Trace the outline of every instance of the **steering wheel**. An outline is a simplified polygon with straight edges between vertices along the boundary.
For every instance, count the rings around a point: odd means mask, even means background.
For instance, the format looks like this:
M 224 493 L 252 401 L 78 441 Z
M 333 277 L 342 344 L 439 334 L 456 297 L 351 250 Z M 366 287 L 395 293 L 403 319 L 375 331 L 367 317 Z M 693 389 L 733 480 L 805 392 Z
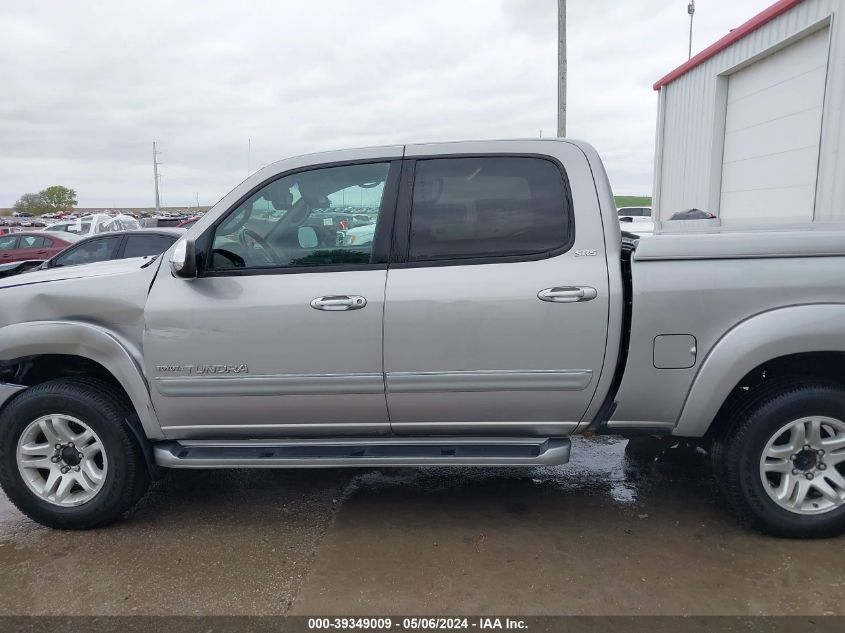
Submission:
M 254 242 L 260 246 L 262 250 L 266 253 L 275 264 L 282 265 L 285 263 L 277 252 L 265 239 L 252 229 L 244 228 L 239 235 L 242 246 L 249 247 L 249 246 L 246 242 L 246 237 L 251 238 Z

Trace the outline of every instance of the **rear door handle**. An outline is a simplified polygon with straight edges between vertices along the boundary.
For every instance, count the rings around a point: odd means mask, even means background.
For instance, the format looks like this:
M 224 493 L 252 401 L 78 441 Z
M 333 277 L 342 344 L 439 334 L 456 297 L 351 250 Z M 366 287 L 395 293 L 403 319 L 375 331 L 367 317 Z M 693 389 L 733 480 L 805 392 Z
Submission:
M 595 288 L 586 286 L 580 287 L 575 287 L 568 286 L 564 287 L 554 287 L 541 290 L 537 295 L 540 300 L 549 302 L 562 303 L 567 303 L 587 301 L 591 300 L 597 297 L 597 292 Z
M 334 295 L 332 296 L 324 296 L 313 299 L 310 303 L 311 307 L 315 309 L 326 311 L 357 310 L 364 308 L 367 303 L 366 299 L 362 296 L 356 295 Z

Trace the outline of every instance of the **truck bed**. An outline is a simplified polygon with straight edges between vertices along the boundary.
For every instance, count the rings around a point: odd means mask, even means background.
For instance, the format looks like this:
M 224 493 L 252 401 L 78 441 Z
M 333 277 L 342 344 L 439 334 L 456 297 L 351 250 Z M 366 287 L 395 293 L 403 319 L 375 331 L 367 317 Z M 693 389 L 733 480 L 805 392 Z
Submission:
M 617 406 L 606 426 L 615 431 L 651 429 L 693 435 L 704 432 L 714 417 L 703 411 L 694 428 L 678 428 L 690 390 L 713 350 L 732 331 L 756 316 L 786 308 L 845 304 L 845 224 L 832 227 L 741 225 L 706 220 L 669 223 L 672 227 L 660 226 L 655 234 L 632 241 L 623 238 L 623 244 L 634 248 L 631 265 L 631 288 L 628 292 L 631 304 L 630 341 L 624 369 L 615 398 Z M 689 367 L 665 368 L 655 367 L 655 340 L 662 336 L 691 337 L 685 351 L 694 348 Z M 792 319 L 788 328 L 797 334 L 815 326 L 801 319 Z

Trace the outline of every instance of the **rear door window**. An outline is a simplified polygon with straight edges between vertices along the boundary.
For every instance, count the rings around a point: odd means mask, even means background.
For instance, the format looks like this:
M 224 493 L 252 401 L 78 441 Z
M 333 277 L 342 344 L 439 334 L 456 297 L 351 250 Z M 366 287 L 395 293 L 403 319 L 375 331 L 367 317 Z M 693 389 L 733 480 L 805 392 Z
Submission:
M 40 248 L 44 247 L 45 243 L 45 239 L 40 236 L 26 235 L 28 236 L 21 236 L 21 240 L 18 248 L 27 248 L 31 249 Z
M 165 251 L 174 243 L 175 239 L 164 235 L 129 235 L 126 239 L 126 243 L 124 250 L 123 257 L 127 258 L 158 255 Z
M 8 235 L 10 236 L 0 237 L 0 250 L 9 250 L 15 247 L 15 244 L 18 238 L 18 235 Z
M 564 178 L 560 168 L 550 160 L 531 157 L 504 157 L 433 158 L 416 162 L 412 205 L 409 252 L 409 261 L 443 260 L 541 254 L 565 248 L 571 241 L 571 211 Z

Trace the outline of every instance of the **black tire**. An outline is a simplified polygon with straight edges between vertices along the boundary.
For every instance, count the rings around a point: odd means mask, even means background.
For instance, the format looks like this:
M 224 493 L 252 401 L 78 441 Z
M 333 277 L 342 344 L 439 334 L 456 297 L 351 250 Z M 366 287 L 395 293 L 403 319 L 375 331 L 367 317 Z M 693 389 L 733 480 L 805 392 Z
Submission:
M 53 380 L 31 387 L 10 401 L 0 414 L 0 486 L 18 509 L 33 520 L 52 528 L 81 530 L 103 526 L 116 520 L 142 497 L 149 485 L 149 474 L 141 448 L 126 421 L 131 409 L 124 396 L 106 382 L 91 378 L 73 377 Z M 21 434 L 32 421 L 42 416 L 57 413 L 65 413 L 85 422 L 99 437 L 110 462 L 103 486 L 95 496 L 81 505 L 70 507 L 57 506 L 36 496 L 25 483 L 17 466 L 16 451 Z
M 732 408 L 721 433 L 712 440 L 711 455 L 713 470 L 718 484 L 733 510 L 755 529 L 773 536 L 788 538 L 827 538 L 845 533 L 845 505 L 821 514 L 798 514 L 781 507 L 767 493 L 760 475 L 760 461 L 767 444 L 774 434 L 785 425 L 794 420 L 813 415 L 825 416 L 845 421 L 845 389 L 838 384 L 809 380 L 801 383 L 772 382 L 757 393 Z

